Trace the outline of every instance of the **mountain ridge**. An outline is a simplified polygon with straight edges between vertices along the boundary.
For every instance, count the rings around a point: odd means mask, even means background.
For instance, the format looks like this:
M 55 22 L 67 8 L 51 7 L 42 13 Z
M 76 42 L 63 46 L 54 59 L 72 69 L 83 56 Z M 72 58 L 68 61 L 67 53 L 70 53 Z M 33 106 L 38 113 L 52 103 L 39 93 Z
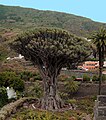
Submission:
M 48 10 L 40 10 L 32 8 L 29 8 L 17 6 L 10 6 L 0 5 L 0 29 L 2 32 L 2 29 L 18 29 L 19 31 L 28 29 L 36 27 L 55 27 L 65 29 L 76 35 L 85 37 L 91 34 L 92 32 L 97 30 L 102 26 L 106 27 L 106 24 L 104 23 L 96 22 L 92 20 L 89 18 L 84 17 L 72 14 L 61 12 L 52 11 Z

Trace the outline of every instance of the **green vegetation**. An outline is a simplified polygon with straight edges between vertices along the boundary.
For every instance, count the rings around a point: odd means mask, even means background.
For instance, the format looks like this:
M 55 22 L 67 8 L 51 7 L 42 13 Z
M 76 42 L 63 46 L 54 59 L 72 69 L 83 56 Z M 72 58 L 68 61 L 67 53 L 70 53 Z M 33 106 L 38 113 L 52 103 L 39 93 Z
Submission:
M 103 82 L 106 81 L 106 75 L 103 74 L 102 76 L 102 80 Z
M 43 90 L 41 84 L 42 83 L 40 83 L 36 81 L 37 82 L 32 83 L 34 84 L 30 86 L 29 85 L 25 92 L 25 96 L 32 97 L 41 98 L 43 95 Z
M 65 84 L 65 86 L 67 93 L 71 94 L 75 94 L 78 90 L 80 83 L 76 81 L 75 80 L 74 82 L 75 78 L 73 75 L 71 78 L 67 78 Z
M 91 33 L 96 30 L 101 26 L 106 26 L 106 25 L 101 23 L 95 22 L 87 18 L 82 17 L 73 15 L 71 14 L 64 13 L 51 11 L 45 11 L 33 9 L 27 8 L 8 6 L 6 6 L 0 5 L 0 31 L 7 29 L 7 28 L 16 29 L 19 31 L 18 29 L 23 30 L 36 27 L 52 27 L 63 28 L 77 35 L 82 36 L 86 36 L 86 35 Z
M 92 77 L 92 81 L 98 81 L 98 77 L 99 76 L 95 75 Z
M 94 100 L 93 97 L 89 98 L 85 97 L 86 98 L 81 99 L 79 103 L 77 100 L 78 109 L 85 112 L 85 110 L 87 114 L 92 114 L 93 112 L 94 102 L 95 98 Z
M 99 81 L 99 76 L 98 75 L 94 75 L 92 78 L 92 81 Z M 103 74 L 102 77 L 102 82 L 106 81 L 106 75 Z
M 22 79 L 25 81 L 29 81 L 32 76 L 33 78 L 33 74 L 30 72 L 28 71 L 24 71 L 20 73 L 21 80 Z
M 13 87 L 15 90 L 22 91 L 24 90 L 24 81 L 18 76 L 17 75 L 15 72 L 11 72 L 5 71 L 7 72 L 1 72 L 0 75 L 0 86 L 3 87 L 1 86 L 8 87 Z
M 90 76 L 86 74 L 84 74 L 83 77 L 83 81 L 85 82 L 89 82 L 90 80 Z
M 25 81 L 33 81 L 31 82 L 38 80 L 42 81 L 40 80 L 42 80 L 40 73 L 39 75 L 39 72 L 34 71 L 36 72 L 33 73 L 29 71 L 23 71 L 19 73 L 22 80 L 23 79 Z
M 65 110 L 65 111 L 63 110 L 59 112 L 60 111 L 56 112 L 44 111 L 45 110 L 41 111 L 43 110 L 32 110 L 28 108 L 26 108 L 28 109 L 22 108 L 15 114 L 11 116 L 9 120 L 11 119 L 12 120 L 16 120 L 18 119 L 23 120 L 27 119 L 36 120 L 80 120 L 85 119 L 86 115 L 89 114 L 91 118 L 91 120 L 93 120 L 93 113 L 92 115 L 93 111 L 94 102 L 95 100 L 93 95 L 90 99 L 90 97 L 79 99 L 70 99 L 66 102 L 71 103 L 69 104 L 75 107 L 74 111 L 73 109 L 71 110 Z
M 8 51 L 6 46 L 1 44 L 0 45 L 0 62 L 4 61 L 8 55 Z
M 6 88 L 4 87 L 0 87 L 0 108 L 4 106 L 6 103 L 7 105 L 8 100 L 7 91 L 6 93 Z
M 24 120 L 28 119 L 31 120 L 69 120 L 67 119 L 69 118 L 64 115 L 62 115 L 62 116 L 58 114 L 57 116 L 55 113 L 48 112 L 46 111 L 44 112 L 40 111 L 36 111 L 36 112 L 32 110 L 27 110 L 29 109 L 25 110 L 22 109 L 20 113 L 20 115 L 19 113 L 15 115 L 11 120 L 15 120 L 19 119 Z M 19 114 L 20 116 L 17 115 Z

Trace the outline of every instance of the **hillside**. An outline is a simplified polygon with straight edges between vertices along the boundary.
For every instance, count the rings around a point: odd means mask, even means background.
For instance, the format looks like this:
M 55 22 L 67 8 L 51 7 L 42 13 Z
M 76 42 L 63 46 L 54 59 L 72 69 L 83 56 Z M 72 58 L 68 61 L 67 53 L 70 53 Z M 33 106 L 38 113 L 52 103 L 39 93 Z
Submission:
M 47 11 L 39 10 L 28 8 L 24 8 L 17 6 L 8 6 L 0 5 L 0 61 L 4 59 L 6 55 L 7 56 L 10 56 L 8 55 L 13 54 L 10 50 L 8 46 L 8 40 L 15 36 L 21 32 L 25 30 L 31 29 L 35 27 L 53 27 L 62 28 L 67 30 L 79 36 L 86 37 L 91 34 L 91 33 L 99 28 L 101 27 L 99 26 L 105 26 L 106 28 L 106 24 L 92 21 L 91 19 L 85 18 L 83 17 L 70 14 L 58 12 L 52 11 Z
M 35 10 L 37 9 L 24 8 L 17 6 L 18 7 L 0 5 L 0 31 L 2 31 L 6 28 L 14 29 L 17 31 L 29 29 L 35 27 L 56 27 L 65 29 L 72 32 L 73 33 L 79 36 L 85 36 L 89 34 L 93 31 L 98 29 L 101 26 L 106 26 L 106 24 L 101 23 L 92 21 L 91 19 L 86 18 L 79 16 L 77 16 L 70 14 L 63 13 L 59 12 L 49 11 Z

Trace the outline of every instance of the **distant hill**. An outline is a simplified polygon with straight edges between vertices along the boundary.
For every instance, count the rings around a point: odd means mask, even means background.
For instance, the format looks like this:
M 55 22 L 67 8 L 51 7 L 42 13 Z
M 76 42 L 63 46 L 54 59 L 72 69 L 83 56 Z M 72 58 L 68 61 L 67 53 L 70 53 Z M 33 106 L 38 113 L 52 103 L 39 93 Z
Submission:
M 35 27 L 56 27 L 65 29 L 79 36 L 83 36 L 85 37 L 90 34 L 94 31 L 98 29 L 101 26 L 105 26 L 106 28 L 106 24 L 104 23 L 95 22 L 90 19 L 84 17 L 78 16 L 71 14 L 64 13 L 52 11 L 47 11 L 39 10 L 28 8 L 24 8 L 17 6 L 8 6 L 0 5 L 0 32 L 1 32 L 6 29 L 10 29 L 14 31 L 18 31 L 18 33 L 21 29 L 22 31 L 28 29 Z

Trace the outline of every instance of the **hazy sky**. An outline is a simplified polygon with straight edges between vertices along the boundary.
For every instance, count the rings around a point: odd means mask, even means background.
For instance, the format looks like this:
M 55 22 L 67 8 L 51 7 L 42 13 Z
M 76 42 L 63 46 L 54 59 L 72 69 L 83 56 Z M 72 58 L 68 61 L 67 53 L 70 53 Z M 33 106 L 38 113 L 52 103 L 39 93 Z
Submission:
M 43 10 L 48 10 L 64 12 L 73 14 L 86 17 L 89 18 L 90 18 L 95 21 L 102 22 L 106 23 L 106 0 L 0 0 L 0 4 L 15 6 L 20 6 L 32 8 Z

